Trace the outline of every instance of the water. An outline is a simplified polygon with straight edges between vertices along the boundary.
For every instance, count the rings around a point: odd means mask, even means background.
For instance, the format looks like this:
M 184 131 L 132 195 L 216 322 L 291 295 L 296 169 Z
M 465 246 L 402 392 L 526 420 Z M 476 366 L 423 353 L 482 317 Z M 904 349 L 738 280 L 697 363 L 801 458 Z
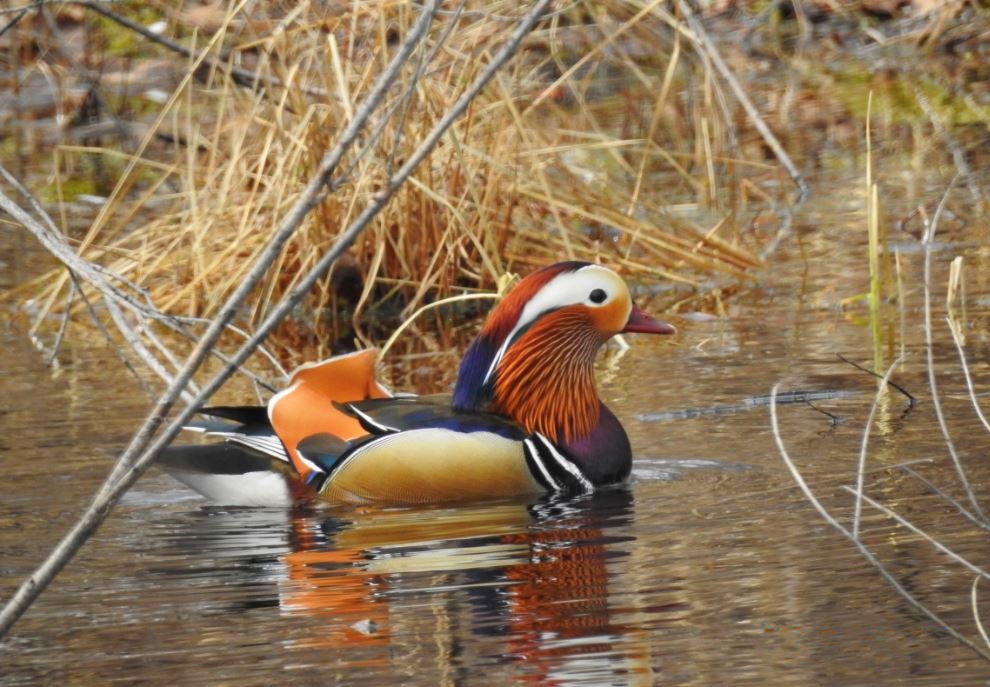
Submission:
M 874 344 L 865 307 L 842 302 L 868 289 L 862 162 L 842 149 L 818 155 L 813 198 L 796 214 L 794 228 L 755 285 L 728 299 L 724 319 L 685 312 L 672 339 L 630 338 L 631 350 L 607 350 L 600 363 L 601 394 L 627 426 L 636 456 L 632 479 L 624 487 L 580 498 L 423 509 L 234 509 L 211 506 L 160 472 L 152 471 L 131 490 L 106 524 L 0 644 L 0 686 L 72 683 L 439 685 L 857 684 L 972 685 L 990 678 L 987 662 L 941 630 L 895 592 L 853 546 L 818 516 L 785 468 L 770 429 L 767 395 L 777 382 L 788 403 L 779 407 L 782 438 L 809 485 L 846 527 L 852 520 L 851 486 L 876 380 L 836 358 L 838 353 L 873 368 Z M 79 515 L 147 408 L 146 400 L 107 349 L 69 338 L 54 369 L 45 367 L 20 318 L 10 314 L 0 336 L 5 354 L 0 379 L 0 598 L 6 599 Z M 990 565 L 986 534 L 906 470 L 906 465 L 969 507 L 933 412 L 925 365 L 921 245 L 911 227 L 891 237 L 900 259 L 903 303 L 881 331 L 882 366 L 905 355 L 893 378 L 921 401 L 913 409 L 898 392 L 883 397 L 870 440 L 866 490 L 976 565 Z M 972 414 L 954 346 L 943 321 L 947 262 L 965 255 L 967 352 L 983 403 L 990 388 L 990 258 L 984 221 L 958 191 L 934 253 L 935 365 L 952 436 L 976 495 L 988 494 L 990 436 Z M 980 644 L 969 601 L 974 574 L 868 505 L 863 513 L 863 541 L 898 581 L 964 635 Z M 907 153 L 874 155 L 889 222 L 937 199 L 953 168 L 907 164 Z M 25 283 L 46 260 L 22 234 L 0 233 L 0 290 Z M 986 583 L 978 607 L 990 619 Z M 450 380 L 451 358 L 435 362 Z
M 159 472 L 144 477 L 92 541 L 18 624 L 3 646 L 0 684 L 104 683 L 254 684 L 295 683 L 631 685 L 648 684 L 971 684 L 990 675 L 985 661 L 935 627 L 887 586 L 849 542 L 830 529 L 795 488 L 773 443 L 765 396 L 778 380 L 784 391 L 814 392 L 814 407 L 798 401 L 778 408 L 786 445 L 817 493 L 848 525 L 852 499 L 837 487 L 850 483 L 876 382 L 835 357 L 839 352 L 870 366 L 871 339 L 861 311 L 842 311 L 836 303 L 864 286 L 841 282 L 866 251 L 833 214 L 831 230 L 802 235 L 830 208 L 825 198 L 801 210 L 797 238 L 787 242 L 763 285 L 732 301 L 727 319 L 684 318 L 675 342 L 636 338 L 630 351 L 602 356 L 601 392 L 628 427 L 637 458 L 632 480 L 625 487 L 582 498 L 427 509 L 300 510 L 228 509 L 210 506 Z M 143 399 L 104 351 L 70 343 L 56 372 L 45 367 L 19 324 L 4 330 L 5 365 L 0 413 L 5 491 L 0 517 L 0 584 L 5 598 L 57 540 L 87 501 L 144 409 Z M 977 564 L 987 564 L 986 535 L 902 469 L 884 467 L 906 463 L 962 499 L 928 400 L 921 331 L 920 252 L 904 251 L 902 266 L 911 289 L 894 340 L 909 356 L 894 378 L 922 400 L 912 411 L 898 393 L 885 397 L 871 443 L 867 492 L 883 500 Z M 966 635 L 976 638 L 968 597 L 973 576 L 893 521 L 867 507 L 863 539 L 904 585 Z M 948 416 L 975 492 L 986 494 L 990 437 L 973 419 L 949 336 L 938 316 L 936 358 Z M 969 261 L 968 353 L 981 391 L 987 384 L 986 248 L 969 242 L 935 253 L 940 295 L 947 260 L 959 252 Z

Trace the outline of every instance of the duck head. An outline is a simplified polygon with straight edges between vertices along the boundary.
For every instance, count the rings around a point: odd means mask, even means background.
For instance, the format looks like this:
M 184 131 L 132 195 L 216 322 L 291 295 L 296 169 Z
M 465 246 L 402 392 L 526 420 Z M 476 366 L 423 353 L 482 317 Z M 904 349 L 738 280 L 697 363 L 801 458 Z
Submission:
M 610 337 L 623 332 L 674 334 L 675 329 L 634 305 L 624 280 L 604 266 L 582 262 L 562 262 L 538 270 L 520 281 L 492 312 L 462 361 L 452 402 L 456 409 L 493 412 L 509 417 L 530 432 L 539 432 L 555 443 L 580 441 L 590 436 L 600 421 L 603 408 L 596 389 L 592 365 L 598 350 Z

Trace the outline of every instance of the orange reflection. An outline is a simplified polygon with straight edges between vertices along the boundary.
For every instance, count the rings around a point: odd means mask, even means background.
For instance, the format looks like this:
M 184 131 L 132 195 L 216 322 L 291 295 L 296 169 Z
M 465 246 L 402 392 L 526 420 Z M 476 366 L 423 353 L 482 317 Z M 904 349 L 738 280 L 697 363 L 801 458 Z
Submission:
M 320 625 L 321 634 L 304 642 L 305 646 L 389 648 L 375 663 L 379 665 L 413 636 L 438 632 L 437 626 L 505 642 L 500 653 L 523 668 L 517 676 L 525 684 L 556 684 L 566 681 L 567 663 L 594 654 L 614 663 L 615 651 L 647 653 L 625 634 L 622 649 L 612 646 L 616 634 L 609 617 L 609 573 L 606 563 L 611 553 L 602 527 L 630 517 L 631 495 L 625 491 L 568 502 L 531 505 L 515 503 L 446 509 L 393 510 L 370 508 L 347 513 L 347 521 L 302 515 L 293 520 L 293 551 L 282 557 L 288 573 L 280 595 L 282 610 L 330 620 Z M 465 657 L 438 648 L 434 653 L 419 651 L 417 660 L 431 663 L 420 668 L 448 676 Z M 631 667 L 627 659 L 625 666 L 613 666 L 628 676 Z M 416 600 L 392 608 L 396 598 Z M 455 638 L 436 637 L 437 646 Z

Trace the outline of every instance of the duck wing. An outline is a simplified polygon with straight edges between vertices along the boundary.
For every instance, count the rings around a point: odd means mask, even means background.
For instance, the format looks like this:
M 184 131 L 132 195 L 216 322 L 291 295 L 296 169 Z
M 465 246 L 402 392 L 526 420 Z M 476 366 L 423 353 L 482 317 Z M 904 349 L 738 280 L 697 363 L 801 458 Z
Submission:
M 450 395 L 429 395 L 412 397 L 397 397 L 385 399 L 372 399 L 335 405 L 341 411 L 356 419 L 369 434 L 377 436 L 399 432 L 429 428 L 444 429 L 464 433 L 487 432 L 513 440 L 521 441 L 528 435 L 521 427 L 509 419 L 488 413 L 456 410 L 450 406 Z

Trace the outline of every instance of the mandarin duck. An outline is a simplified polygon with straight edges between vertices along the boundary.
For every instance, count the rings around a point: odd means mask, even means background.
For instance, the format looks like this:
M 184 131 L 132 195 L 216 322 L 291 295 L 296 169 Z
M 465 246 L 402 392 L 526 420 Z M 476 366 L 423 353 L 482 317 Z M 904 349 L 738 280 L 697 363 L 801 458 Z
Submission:
M 624 480 L 631 472 L 631 445 L 620 422 L 598 397 L 592 366 L 598 349 L 618 333 L 674 334 L 674 328 L 633 305 L 626 283 L 608 267 L 572 260 L 536 270 L 516 284 L 491 313 L 462 360 L 452 396 L 395 396 L 374 379 L 377 351 L 370 349 L 304 365 L 293 372 L 287 388 L 273 396 L 265 407 L 211 407 L 199 412 L 210 419 L 187 427 L 226 439 L 223 443 L 169 447 L 158 461 L 175 478 L 215 501 L 245 505 L 287 504 L 314 496 L 337 503 L 430 503 L 527 496 L 560 491 L 587 491 Z

